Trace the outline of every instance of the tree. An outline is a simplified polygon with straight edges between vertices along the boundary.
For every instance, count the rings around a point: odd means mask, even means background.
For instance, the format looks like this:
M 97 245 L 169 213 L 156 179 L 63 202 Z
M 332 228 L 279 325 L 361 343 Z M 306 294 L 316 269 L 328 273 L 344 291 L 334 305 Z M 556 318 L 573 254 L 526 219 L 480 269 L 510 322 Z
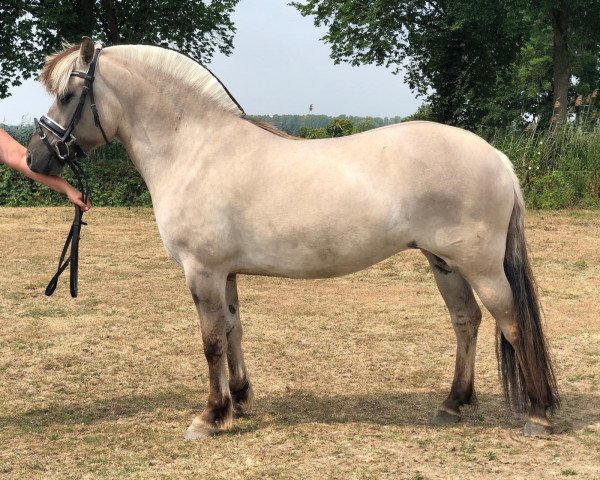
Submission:
M 314 15 L 315 24 L 329 27 L 324 40 L 332 46 L 331 55 L 335 62 L 348 62 L 354 65 L 372 63 L 393 68 L 396 74 L 402 66 L 406 68 L 406 79 L 410 87 L 422 96 L 426 97 L 436 120 L 456 124 L 469 125 L 481 120 L 486 114 L 486 106 L 495 94 L 497 83 L 506 77 L 519 52 L 519 48 L 526 31 L 520 24 L 520 13 L 512 1 L 483 0 L 473 9 L 473 2 L 441 0 L 382 0 L 374 1 L 352 0 L 308 0 L 292 3 L 304 15 Z
M 355 65 L 372 63 L 393 68 L 396 73 L 403 67 L 408 85 L 428 101 L 433 118 L 439 121 L 471 127 L 487 124 L 495 126 L 508 125 L 521 121 L 524 114 L 540 115 L 552 109 L 553 98 L 560 109 L 557 118 L 564 122 L 570 98 L 574 97 L 573 87 L 594 89 L 600 78 L 598 50 L 600 46 L 600 0 L 482 0 L 478 2 L 463 0 L 305 0 L 291 3 L 304 15 L 313 15 L 316 26 L 327 26 L 327 32 L 323 39 L 331 45 L 331 55 L 335 62 L 347 62 Z M 540 87 L 534 95 L 531 89 Z M 534 106 L 536 111 L 526 110 Z
M 59 49 L 63 40 L 73 43 L 80 41 L 82 36 L 88 36 L 100 40 L 106 45 L 125 43 L 165 44 L 175 48 L 199 61 L 209 62 L 216 49 L 228 55 L 232 50 L 232 41 L 235 28 L 230 17 L 239 0 L 212 0 L 208 2 L 199 0 L 91 0 L 6 0 L 0 4 L 0 98 L 7 98 L 9 87 L 16 86 L 40 70 L 45 55 Z
M 554 121 L 559 124 L 567 121 L 569 105 L 571 104 L 569 92 L 573 87 L 584 87 L 580 92 L 573 91 L 574 97 L 579 93 L 587 94 L 590 80 L 596 90 L 599 86 L 600 68 L 600 0 L 539 0 L 540 7 L 548 12 L 553 34 L 553 68 L 552 75 L 553 91 Z
M 338 117 L 329 123 L 326 128 L 326 132 L 328 137 L 340 137 L 350 135 L 354 132 L 354 126 L 352 121 L 348 118 Z

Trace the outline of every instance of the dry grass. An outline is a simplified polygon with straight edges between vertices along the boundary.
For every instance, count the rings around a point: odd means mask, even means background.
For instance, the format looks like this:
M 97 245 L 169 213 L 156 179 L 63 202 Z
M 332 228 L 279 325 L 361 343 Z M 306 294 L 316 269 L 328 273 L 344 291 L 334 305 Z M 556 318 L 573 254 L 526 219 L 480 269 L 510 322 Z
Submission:
M 493 322 L 486 314 L 480 334 L 477 374 L 479 408 L 466 410 L 463 423 L 453 427 L 433 427 L 428 420 L 450 386 L 455 342 L 448 316 L 423 258 L 416 251 L 404 253 L 356 275 L 333 280 L 307 281 L 245 277 L 240 278 L 241 309 L 245 332 L 245 350 L 256 394 L 254 415 L 236 421 L 234 431 L 199 443 L 184 443 L 181 435 L 207 394 L 207 371 L 202 353 L 198 322 L 180 270 L 166 258 L 150 210 L 96 209 L 89 215 L 81 246 L 80 298 L 71 300 L 65 279 L 52 299 L 44 297 L 43 290 L 51 274 L 72 214 L 68 209 L 3 209 L 0 213 L 0 478 L 35 478 L 461 478 L 600 478 L 600 212 L 532 213 L 528 220 L 528 232 L 547 318 L 547 332 L 555 358 L 564 406 L 555 419 L 560 433 L 549 439 L 525 439 L 519 434 L 524 420 L 503 407 L 493 351 Z

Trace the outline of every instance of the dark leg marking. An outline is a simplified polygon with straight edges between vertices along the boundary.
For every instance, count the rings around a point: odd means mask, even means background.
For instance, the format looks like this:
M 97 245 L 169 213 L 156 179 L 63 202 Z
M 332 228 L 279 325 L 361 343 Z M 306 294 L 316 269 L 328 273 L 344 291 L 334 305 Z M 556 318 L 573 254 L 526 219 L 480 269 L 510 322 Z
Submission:
M 247 378 L 242 386 L 236 389 L 230 387 L 231 389 L 231 393 L 234 403 L 237 405 L 245 403 L 248 399 L 250 390 L 250 383 Z
M 232 315 L 235 315 L 236 311 L 236 309 L 233 305 L 229 305 L 229 310 Z
M 449 310 L 457 340 L 456 361 L 453 382 L 448 396 L 438 409 L 433 419 L 434 424 L 447 424 L 454 423 L 460 420 L 460 406 L 467 404 L 476 404 L 476 399 L 474 389 L 474 374 L 475 352 L 478 328 L 481 320 L 481 312 L 473 295 L 471 287 L 460 273 L 451 269 L 443 259 L 428 252 L 424 252 L 432 269 L 439 290 Z
M 407 247 L 413 249 L 417 249 L 419 248 L 416 242 L 416 241 L 413 240 L 407 243 Z
M 209 397 L 206 408 L 201 415 L 202 419 L 209 425 L 214 425 L 217 427 L 222 427 L 224 422 L 231 416 L 231 412 L 233 407 L 231 398 L 227 397 L 216 399 Z

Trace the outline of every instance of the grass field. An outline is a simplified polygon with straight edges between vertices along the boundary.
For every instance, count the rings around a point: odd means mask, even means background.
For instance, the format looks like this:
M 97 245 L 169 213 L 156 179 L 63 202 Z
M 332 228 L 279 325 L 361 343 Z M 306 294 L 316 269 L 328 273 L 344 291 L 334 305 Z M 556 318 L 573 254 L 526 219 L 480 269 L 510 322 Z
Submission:
M 199 442 L 185 442 L 181 436 L 207 395 L 207 369 L 202 351 L 198 320 L 180 269 L 166 257 L 150 210 L 96 209 L 89 214 L 81 246 L 80 298 L 70 299 L 66 277 L 52 299 L 43 294 L 71 221 L 71 209 L 0 209 L 0 479 L 107 478 L 290 478 L 513 479 L 564 478 L 600 479 L 600 210 L 530 213 L 527 230 L 547 321 L 548 334 L 564 404 L 555 418 L 558 433 L 549 439 L 530 439 L 520 436 L 524 420 L 503 406 L 494 353 L 494 325 L 486 312 L 481 328 L 476 379 L 479 407 L 466 409 L 462 423 L 451 427 L 433 427 L 429 419 L 449 389 L 453 373 L 455 340 L 450 321 L 424 258 L 416 251 L 405 252 L 361 273 L 337 279 L 310 282 L 241 276 L 239 284 L 246 357 L 256 395 L 253 415 L 236 421 L 233 431 Z

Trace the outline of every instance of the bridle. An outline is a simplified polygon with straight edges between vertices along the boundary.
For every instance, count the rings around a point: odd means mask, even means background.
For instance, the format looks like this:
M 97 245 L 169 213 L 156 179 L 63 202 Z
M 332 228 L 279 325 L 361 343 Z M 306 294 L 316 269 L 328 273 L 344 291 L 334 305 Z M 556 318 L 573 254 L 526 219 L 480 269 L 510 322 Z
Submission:
M 68 165 L 75 175 L 79 189 L 82 193 L 82 200 L 87 203 L 90 193 L 89 181 L 78 159 L 84 159 L 87 155 L 79 143 L 73 132 L 82 115 L 86 98 L 89 94 L 91 107 L 96 127 L 100 129 L 105 142 L 110 143 L 101 124 L 94 97 L 93 84 L 95 77 L 95 73 L 101 48 L 96 48 L 87 72 L 75 71 L 70 74 L 84 79 L 84 83 L 78 104 L 69 123 L 66 128 L 46 115 L 34 120 L 35 129 L 41 140 L 50 153 L 54 157 L 63 165 Z M 57 271 L 50 281 L 45 291 L 48 297 L 54 293 L 60 276 L 70 263 L 70 292 L 72 297 L 77 297 L 78 261 L 78 250 L 81 226 L 87 224 L 82 221 L 83 212 L 80 207 L 76 204 L 74 220 L 61 254 Z M 58 139 L 53 148 L 47 136 L 47 132 Z M 70 251 L 67 259 L 65 259 L 70 246 Z
M 101 48 L 96 48 L 94 52 L 93 57 L 87 72 L 75 71 L 69 75 L 84 78 L 84 85 L 76 108 L 67 127 L 64 127 L 54 120 L 46 115 L 44 115 L 38 120 L 34 119 L 35 128 L 41 140 L 53 156 L 55 156 L 63 165 L 66 164 L 70 166 L 71 154 L 71 149 L 74 150 L 76 159 L 85 158 L 87 154 L 80 145 L 73 133 L 74 130 L 81 118 L 87 96 L 89 95 L 91 107 L 96 127 L 100 129 L 105 142 L 109 143 L 107 136 L 101 124 L 94 96 L 93 85 L 95 77 L 95 73 Z M 44 129 L 58 139 L 53 148 L 44 132 Z

